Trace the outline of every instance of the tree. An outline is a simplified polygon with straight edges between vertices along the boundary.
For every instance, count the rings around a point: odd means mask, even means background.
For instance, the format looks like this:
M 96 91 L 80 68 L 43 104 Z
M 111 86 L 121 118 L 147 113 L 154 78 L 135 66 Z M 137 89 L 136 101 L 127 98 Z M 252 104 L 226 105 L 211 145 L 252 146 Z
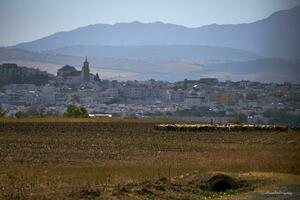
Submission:
M 237 115 L 238 124 L 239 123 L 247 123 L 247 116 L 244 114 L 241 113 Z
M 24 112 L 20 111 L 19 111 L 15 113 L 15 117 L 18 118 L 23 118 L 28 117 L 28 114 Z
M 233 120 L 230 120 L 231 123 L 241 124 L 242 123 L 247 123 L 247 116 L 244 114 L 241 113 L 236 115 L 235 116 Z
M 69 105 L 66 112 L 65 111 L 64 116 L 68 117 L 81 118 L 85 118 L 89 117 L 87 110 L 83 107 L 78 107 L 75 105 Z
M 1 118 L 6 116 L 6 112 L 1 106 L 0 108 L 0 118 Z
M 81 117 L 85 118 L 89 117 L 88 111 L 83 107 L 80 107 L 81 115 Z
M 288 113 L 286 110 L 280 109 L 270 109 L 264 112 L 264 117 L 266 117 L 270 119 L 270 123 L 273 124 L 279 124 L 293 126 L 299 126 L 300 124 L 300 120 L 299 116 L 292 114 Z
M 98 74 L 97 72 L 94 78 L 94 81 L 99 82 L 100 82 L 100 79 Z
M 33 117 L 40 117 L 40 118 L 45 116 L 44 111 L 42 109 L 38 109 L 34 107 L 31 107 L 26 113 L 28 116 Z

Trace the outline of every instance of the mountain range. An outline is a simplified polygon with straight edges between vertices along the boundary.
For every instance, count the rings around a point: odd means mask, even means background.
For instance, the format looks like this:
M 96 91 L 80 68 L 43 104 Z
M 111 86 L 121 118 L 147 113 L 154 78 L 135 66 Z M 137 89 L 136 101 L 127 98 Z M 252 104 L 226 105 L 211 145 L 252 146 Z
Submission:
M 96 24 L 78 28 L 74 30 L 63 32 L 59 32 L 49 36 L 30 42 L 19 44 L 14 47 L 32 51 L 44 51 L 51 50 L 68 46 L 81 45 L 124 46 L 140 46 L 163 45 L 200 45 L 226 47 L 244 50 L 266 57 L 275 57 L 296 60 L 300 60 L 300 43 L 299 39 L 300 31 L 299 21 L 300 17 L 300 6 L 288 10 L 278 11 L 267 18 L 251 23 L 230 25 L 219 25 L 215 24 L 211 25 L 193 28 L 189 28 L 184 26 L 172 24 L 166 24 L 161 22 L 149 23 L 131 22 L 133 23 L 118 23 L 113 25 L 105 24 Z
M 14 62 L 21 65 L 31 66 L 54 73 L 61 66 L 67 64 L 80 68 L 84 57 L 88 56 L 92 71 L 99 73 L 101 78 L 122 79 L 134 79 L 141 80 L 151 78 L 172 81 L 181 80 L 185 78 L 194 79 L 205 77 L 214 77 L 222 79 L 228 79 L 239 80 L 244 79 L 275 82 L 282 82 L 286 81 L 299 82 L 298 78 L 300 66 L 300 43 L 299 39 L 300 33 L 299 21 L 300 17 L 300 6 L 287 10 L 279 11 L 264 19 L 251 23 L 230 25 L 220 25 L 216 24 L 193 28 L 189 28 L 184 26 L 159 22 L 149 23 L 134 22 L 128 23 L 118 23 L 113 25 L 105 24 L 98 24 L 82 27 L 69 31 L 61 32 L 36 40 L 5 48 L 0 48 L 0 62 Z

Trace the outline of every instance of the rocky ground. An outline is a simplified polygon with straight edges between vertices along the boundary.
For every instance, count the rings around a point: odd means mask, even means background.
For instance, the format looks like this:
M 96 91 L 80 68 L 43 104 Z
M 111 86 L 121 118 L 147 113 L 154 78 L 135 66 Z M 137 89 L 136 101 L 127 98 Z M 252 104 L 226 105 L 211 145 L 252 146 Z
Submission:
M 224 191 L 216 191 L 212 188 L 210 186 L 209 180 L 221 172 L 205 173 L 200 173 L 194 170 L 194 172 L 171 178 L 163 177 L 156 180 L 146 181 L 138 183 L 134 183 L 120 184 L 112 186 L 104 185 L 96 187 L 82 188 L 70 194 L 71 197 L 82 199 L 131 199 L 172 199 L 177 200 L 182 199 L 191 199 L 189 200 L 203 199 L 246 200 L 295 200 L 300 199 L 300 176 L 276 173 L 255 173 L 233 174 L 225 174 L 231 177 L 238 184 L 237 188 L 229 189 L 224 188 Z

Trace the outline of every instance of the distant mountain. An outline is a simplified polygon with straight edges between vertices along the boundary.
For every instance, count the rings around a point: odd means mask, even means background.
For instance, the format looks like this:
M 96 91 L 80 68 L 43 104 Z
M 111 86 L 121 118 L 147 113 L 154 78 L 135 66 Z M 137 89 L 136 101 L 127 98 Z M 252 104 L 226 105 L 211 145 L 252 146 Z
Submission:
M 56 53 L 68 55 L 79 56 L 85 55 L 90 57 L 109 58 L 118 58 L 135 60 L 154 61 L 170 61 L 186 59 L 189 60 L 197 60 L 202 61 L 206 60 L 237 61 L 243 61 L 257 59 L 261 57 L 247 51 L 230 48 L 222 47 L 207 46 L 191 45 L 171 45 L 149 46 L 110 46 L 88 45 L 79 45 L 77 46 L 64 47 L 48 51 L 48 52 L 52 53 Z
M 294 60 L 300 60 L 300 43 L 299 39 L 300 31 L 299 21 L 300 17 L 300 5 L 292 9 L 280 11 L 273 14 L 267 18 L 253 23 L 232 25 L 212 25 L 195 28 L 188 28 L 183 26 L 171 24 L 165 24 L 160 22 L 150 23 L 142 23 L 138 22 L 126 23 L 118 23 L 114 25 L 102 24 L 91 25 L 83 27 L 70 31 L 56 33 L 47 37 L 30 42 L 20 44 L 15 47 L 33 51 L 44 51 L 51 50 L 68 46 L 81 45 L 97 45 L 120 46 L 136 46 L 159 45 L 202 45 L 228 47 L 233 48 L 240 49 L 267 57 L 273 57 L 284 58 Z
M 203 74 L 208 75 L 212 75 L 214 74 L 219 77 L 223 79 L 234 80 L 242 80 L 242 79 L 258 81 L 263 82 L 295 82 L 300 83 L 299 75 L 300 73 L 300 62 L 293 62 L 288 60 L 273 58 L 265 58 L 261 59 L 242 62 L 234 62 L 214 64 L 208 64 L 200 70 L 192 71 L 189 73 L 194 76 L 198 76 Z
M 286 81 L 299 83 L 300 64 L 296 62 L 292 62 L 288 60 L 273 58 L 265 58 L 254 60 L 239 62 L 231 62 L 220 63 L 185 60 L 152 62 L 113 58 L 105 58 L 89 57 L 90 67 L 93 73 L 98 72 L 101 79 L 136 80 L 144 80 L 152 78 L 159 80 L 170 81 L 179 81 L 185 79 L 197 79 L 207 77 L 214 77 L 223 80 L 240 80 L 244 79 L 251 80 L 273 82 L 284 82 Z M 78 69 L 82 68 L 83 57 L 49 53 L 41 53 L 26 51 L 18 49 L 0 49 L 0 63 L 16 63 L 20 66 L 35 67 L 56 74 L 57 70 L 58 69 L 67 64 L 74 66 Z

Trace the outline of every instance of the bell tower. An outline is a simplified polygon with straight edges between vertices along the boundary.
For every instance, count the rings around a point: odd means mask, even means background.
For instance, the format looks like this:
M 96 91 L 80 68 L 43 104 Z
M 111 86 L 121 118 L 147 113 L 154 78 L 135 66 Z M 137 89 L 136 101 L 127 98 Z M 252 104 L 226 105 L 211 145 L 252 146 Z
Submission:
M 90 76 L 89 63 L 87 60 L 87 56 L 83 64 L 82 71 L 82 78 L 84 81 L 88 81 L 90 80 Z

